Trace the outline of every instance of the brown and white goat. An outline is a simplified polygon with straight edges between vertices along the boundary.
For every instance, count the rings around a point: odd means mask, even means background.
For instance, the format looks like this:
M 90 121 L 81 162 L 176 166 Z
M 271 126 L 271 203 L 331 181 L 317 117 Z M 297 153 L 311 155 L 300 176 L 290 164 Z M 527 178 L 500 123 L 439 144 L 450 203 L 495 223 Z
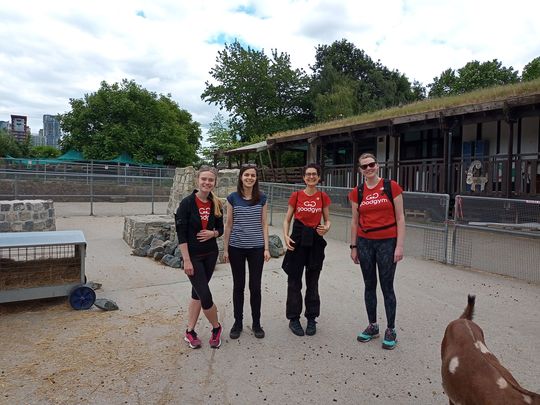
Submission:
M 441 348 L 442 365 L 441 370 L 443 387 L 450 400 L 450 404 L 461 405 L 478 405 L 487 404 L 491 405 L 534 404 L 540 404 L 540 395 L 522 388 L 507 369 L 501 365 L 497 358 L 489 351 L 485 344 L 483 331 L 477 324 L 472 321 L 475 301 L 475 296 L 469 294 L 467 307 L 459 319 L 450 322 L 446 329 Z

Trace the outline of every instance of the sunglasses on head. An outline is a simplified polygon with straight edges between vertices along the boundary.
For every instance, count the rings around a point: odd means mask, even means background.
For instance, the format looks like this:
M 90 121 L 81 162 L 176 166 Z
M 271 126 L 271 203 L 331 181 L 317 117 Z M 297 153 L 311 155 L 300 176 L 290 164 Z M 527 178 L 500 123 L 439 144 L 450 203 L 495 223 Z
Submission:
M 375 162 L 371 162 L 367 164 L 364 164 L 360 165 L 360 167 L 362 170 L 366 170 L 369 166 L 369 168 L 374 168 L 376 166 L 377 162 L 373 161 Z
M 253 163 L 245 163 L 247 164 L 242 164 L 241 168 L 257 168 L 257 165 Z

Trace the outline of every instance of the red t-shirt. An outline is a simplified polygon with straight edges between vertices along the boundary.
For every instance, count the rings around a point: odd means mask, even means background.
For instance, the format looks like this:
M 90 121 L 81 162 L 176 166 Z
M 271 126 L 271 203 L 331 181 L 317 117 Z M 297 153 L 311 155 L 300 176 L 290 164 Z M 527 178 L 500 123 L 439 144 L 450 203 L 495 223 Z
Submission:
M 300 221 L 306 226 L 314 228 L 318 226 L 321 222 L 323 207 L 328 207 L 332 203 L 329 197 L 326 193 L 318 191 L 312 196 L 307 195 L 304 190 L 292 193 L 287 204 L 295 208 L 294 213 L 294 217 Z
M 380 239 L 393 238 L 397 237 L 397 225 L 381 230 L 369 232 L 365 232 L 361 229 L 367 230 L 381 227 L 395 223 L 395 217 L 392 203 L 384 193 L 383 183 L 383 179 L 380 179 L 376 186 L 370 190 L 364 183 L 363 196 L 359 214 L 359 224 L 357 232 L 358 236 L 368 239 Z M 402 193 L 402 188 L 392 179 L 391 184 L 392 195 L 394 199 Z M 358 203 L 358 195 L 357 188 L 353 188 L 349 194 L 348 197 L 351 202 Z
M 196 202 L 201 220 L 202 226 L 203 231 L 207 228 L 209 217 L 211 210 L 211 202 L 212 201 L 208 200 L 205 202 L 202 201 L 196 196 L 195 200 Z

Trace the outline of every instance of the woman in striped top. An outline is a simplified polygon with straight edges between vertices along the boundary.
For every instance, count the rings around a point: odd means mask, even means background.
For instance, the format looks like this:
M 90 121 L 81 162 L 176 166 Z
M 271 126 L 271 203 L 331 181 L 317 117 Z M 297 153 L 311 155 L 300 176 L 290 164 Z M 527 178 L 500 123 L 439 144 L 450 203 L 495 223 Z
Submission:
M 224 261 L 230 262 L 233 278 L 233 302 L 235 322 L 230 332 L 230 338 L 237 339 L 243 330 L 243 317 L 244 293 L 246 278 L 245 263 L 248 262 L 250 299 L 252 318 L 252 329 L 256 338 L 263 338 L 265 333 L 260 324 L 261 306 L 261 286 L 263 263 L 271 258 L 268 246 L 268 237 L 266 196 L 260 192 L 255 165 L 244 165 L 240 170 L 236 192 L 231 193 L 227 198 L 227 216 L 224 235 Z

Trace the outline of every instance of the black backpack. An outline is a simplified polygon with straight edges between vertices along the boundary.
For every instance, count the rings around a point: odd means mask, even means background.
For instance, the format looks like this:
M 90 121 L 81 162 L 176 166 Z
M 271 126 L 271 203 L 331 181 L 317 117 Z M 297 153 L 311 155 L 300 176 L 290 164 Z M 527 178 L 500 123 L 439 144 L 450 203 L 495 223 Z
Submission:
M 395 207 L 391 187 L 391 180 L 385 178 L 383 181 L 383 192 L 388 198 L 392 204 L 394 217 L 395 219 Z M 360 206 L 363 199 L 363 193 L 364 183 L 362 182 L 357 188 L 358 208 L 357 206 L 359 217 L 359 224 L 361 227 L 360 220 Z M 366 233 L 386 229 L 394 226 L 397 223 L 394 221 L 393 223 L 385 226 L 368 229 L 362 229 L 362 231 Z

